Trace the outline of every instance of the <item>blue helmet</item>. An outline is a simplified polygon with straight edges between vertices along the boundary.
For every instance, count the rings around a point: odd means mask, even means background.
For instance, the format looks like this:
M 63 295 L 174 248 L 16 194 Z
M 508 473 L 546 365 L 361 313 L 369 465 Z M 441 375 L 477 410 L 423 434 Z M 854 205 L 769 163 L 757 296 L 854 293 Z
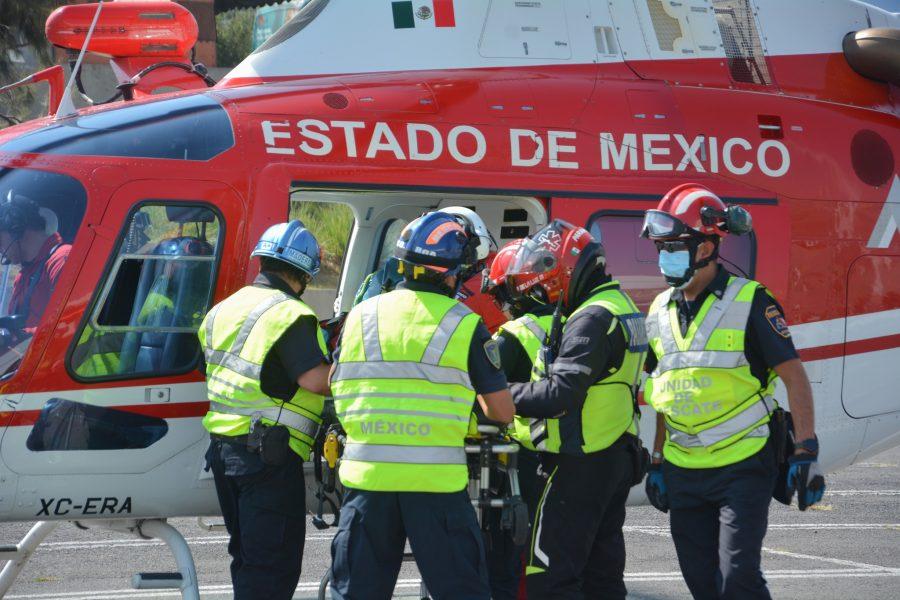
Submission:
M 456 275 L 466 266 L 474 264 L 476 259 L 475 245 L 463 226 L 455 216 L 439 211 L 429 213 L 409 223 L 402 232 L 396 244 L 394 256 L 405 263 L 423 267 L 445 275 Z
M 320 270 L 321 254 L 319 245 L 315 237 L 304 225 L 299 219 L 275 225 L 266 230 L 259 240 L 250 256 L 270 257 L 284 262 L 306 273 L 312 277 L 316 276 Z

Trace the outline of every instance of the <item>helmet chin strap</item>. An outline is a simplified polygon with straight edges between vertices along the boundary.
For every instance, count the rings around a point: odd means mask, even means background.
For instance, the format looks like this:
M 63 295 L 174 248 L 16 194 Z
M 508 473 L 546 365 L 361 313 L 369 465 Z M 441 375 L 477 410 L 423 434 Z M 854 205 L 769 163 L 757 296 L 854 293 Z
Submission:
M 719 254 L 719 244 L 715 241 L 713 252 L 707 257 L 699 261 L 695 260 L 696 252 L 700 245 L 705 240 L 701 239 L 689 240 L 690 265 L 683 277 L 676 278 L 668 276 L 664 276 L 667 284 L 671 287 L 677 290 L 681 290 L 687 287 L 691 283 L 695 276 L 697 271 L 705 267 L 718 258 Z

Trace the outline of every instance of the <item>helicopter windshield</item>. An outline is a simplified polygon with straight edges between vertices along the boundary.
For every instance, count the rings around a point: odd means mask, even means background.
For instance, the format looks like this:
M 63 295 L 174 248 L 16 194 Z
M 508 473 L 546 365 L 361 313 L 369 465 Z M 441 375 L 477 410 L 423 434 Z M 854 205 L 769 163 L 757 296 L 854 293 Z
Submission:
M 0 168 L 0 379 L 7 378 L 14 373 L 42 322 L 68 258 L 72 243 L 79 228 L 86 208 L 86 193 L 84 187 L 75 179 L 66 175 L 31 169 L 12 169 Z

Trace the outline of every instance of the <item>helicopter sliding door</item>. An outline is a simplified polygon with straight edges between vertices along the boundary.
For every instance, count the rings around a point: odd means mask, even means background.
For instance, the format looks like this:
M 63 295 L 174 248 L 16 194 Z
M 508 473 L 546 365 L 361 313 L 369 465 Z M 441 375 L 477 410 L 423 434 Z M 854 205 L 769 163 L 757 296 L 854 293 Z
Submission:
M 44 490 L 51 480 L 74 485 L 83 475 L 142 474 L 155 470 L 172 484 L 195 488 L 207 437 L 199 421 L 208 409 L 196 331 L 215 294 L 238 280 L 243 267 L 235 261 L 222 262 L 225 248 L 242 247 L 241 200 L 230 187 L 216 182 L 142 180 L 124 185 L 114 193 L 96 231 L 90 254 L 75 283 L 70 300 L 19 407 L 33 416 L 29 425 L 10 429 L 2 440 L 2 460 L 16 473 L 41 477 Z M 103 486 L 114 478 L 90 478 L 97 487 L 95 496 L 103 496 Z M 165 489 L 145 489 L 147 502 L 160 498 Z

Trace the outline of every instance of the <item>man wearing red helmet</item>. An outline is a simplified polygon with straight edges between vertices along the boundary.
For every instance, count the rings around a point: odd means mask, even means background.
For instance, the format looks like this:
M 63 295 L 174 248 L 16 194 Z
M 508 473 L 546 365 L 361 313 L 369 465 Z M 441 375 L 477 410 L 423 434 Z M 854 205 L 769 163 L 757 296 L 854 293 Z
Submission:
M 523 431 L 528 446 L 538 449 L 546 481 L 533 527 L 532 546 L 526 571 L 528 598 L 626 598 L 624 581 L 625 551 L 622 529 L 629 489 L 643 478 L 644 452 L 637 437 L 636 392 L 647 348 L 643 317 L 632 301 L 607 273 L 603 246 L 585 230 L 557 219 L 523 243 L 508 274 L 514 292 L 557 308 L 567 318 L 557 345 L 558 319 L 555 314 L 549 342 L 539 352 L 531 382 L 510 384 L 518 416 L 529 418 Z
M 751 217 L 742 207 L 728 207 L 711 190 L 696 184 L 684 184 L 668 192 L 656 210 L 647 211 L 643 235 L 654 241 L 659 253 L 659 266 L 670 288 L 658 296 L 650 307 L 646 325 L 650 348 L 646 369 L 650 373 L 644 397 L 665 419 L 658 418 L 653 459 L 646 486 L 648 498 L 660 511 L 671 511 L 671 530 L 683 575 L 693 597 L 700 599 L 739 598 L 771 598 L 760 568 L 761 547 L 766 531 L 769 503 L 774 494 L 788 504 L 796 489 L 801 511 L 820 500 L 826 486 L 817 465 L 818 442 L 815 433 L 811 387 L 791 339 L 780 305 L 762 284 L 730 273 L 717 263 L 720 241 L 728 234 L 742 234 L 751 231 Z M 778 463 L 784 452 L 785 431 L 777 426 L 784 417 L 772 395 L 779 378 L 784 382 L 793 414 L 796 451 L 787 460 L 787 474 L 779 482 Z M 783 486 L 780 497 L 775 484 Z
M 508 243 L 498 251 L 483 279 L 482 291 L 490 295 L 508 320 L 500 326 L 494 337 L 498 344 L 501 364 L 509 383 L 523 383 L 531 380 L 532 367 L 551 328 L 553 317 L 553 306 L 541 303 L 515 292 L 509 284 L 508 273 L 525 239 L 518 239 Z M 490 517 L 491 542 L 487 555 L 492 596 L 493 600 L 515 600 L 518 596 L 522 571 L 522 547 L 515 544 L 508 530 L 503 530 L 500 521 L 502 516 L 497 510 Z M 509 431 L 521 446 L 517 455 L 517 462 L 520 493 L 528 508 L 529 522 L 533 522 L 539 493 L 537 477 L 538 458 L 530 438 L 529 419 L 517 416 L 514 425 Z

